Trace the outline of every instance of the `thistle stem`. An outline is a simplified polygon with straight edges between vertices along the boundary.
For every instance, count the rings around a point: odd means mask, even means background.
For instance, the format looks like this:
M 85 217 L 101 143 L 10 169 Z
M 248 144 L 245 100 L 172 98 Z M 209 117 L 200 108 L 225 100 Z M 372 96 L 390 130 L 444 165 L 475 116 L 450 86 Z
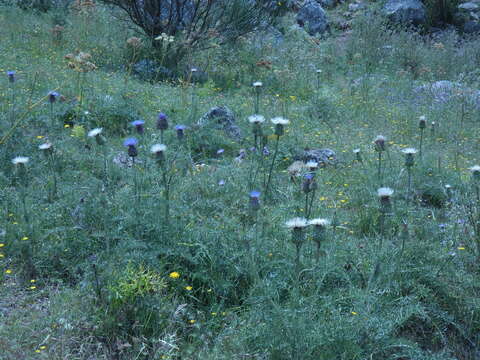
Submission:
M 265 188 L 265 197 L 267 201 L 269 193 L 269 188 L 271 180 L 274 165 L 278 152 L 280 136 L 277 136 L 276 142 L 275 145 L 275 150 L 273 156 L 272 161 L 270 165 L 268 176 Z

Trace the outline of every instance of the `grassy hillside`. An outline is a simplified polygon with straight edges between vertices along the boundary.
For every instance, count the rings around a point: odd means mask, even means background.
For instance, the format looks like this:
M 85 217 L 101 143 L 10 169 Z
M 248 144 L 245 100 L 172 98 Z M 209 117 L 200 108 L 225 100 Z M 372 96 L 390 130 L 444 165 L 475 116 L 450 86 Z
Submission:
M 324 39 L 311 38 L 287 16 L 280 25 L 285 33 L 279 37 L 262 34 L 240 39 L 237 44 L 188 54 L 179 67 L 185 75 L 169 81 L 143 81 L 134 65 L 152 53 L 145 39 L 135 48 L 127 40 L 138 34 L 101 5 L 83 12 L 39 14 L 4 5 L 0 7 L 0 155 L 0 350 L 0 359 L 386 359 L 472 360 L 480 358 L 480 255 L 479 150 L 478 74 L 480 41 L 448 33 L 430 37 L 392 28 L 376 15 L 357 16 L 351 32 L 334 34 Z M 232 139 L 216 122 L 198 126 L 198 118 L 215 106 L 229 106 L 243 135 Z M 304 149 L 330 149 L 336 154 L 315 169 L 303 166 Z M 159 112 L 167 115 L 169 128 L 162 132 L 157 126 Z M 163 158 L 150 152 L 152 145 L 164 142 Z M 266 122 L 252 126 L 247 118 L 257 112 Z M 451 81 L 447 91 L 430 85 L 439 80 Z M 269 121 L 278 116 L 290 121 L 278 127 Z M 378 197 L 378 188 L 391 187 L 392 193 Z M 143 134 L 131 122 L 144 119 Z M 324 226 L 303 223 L 322 217 Z M 124 146 L 126 138 L 136 138 L 138 145 Z M 402 149 L 416 148 L 409 161 Z M 173 127 L 186 124 L 183 138 Z M 94 128 L 103 128 L 97 137 L 87 135 Z M 299 171 L 292 174 L 294 160 Z

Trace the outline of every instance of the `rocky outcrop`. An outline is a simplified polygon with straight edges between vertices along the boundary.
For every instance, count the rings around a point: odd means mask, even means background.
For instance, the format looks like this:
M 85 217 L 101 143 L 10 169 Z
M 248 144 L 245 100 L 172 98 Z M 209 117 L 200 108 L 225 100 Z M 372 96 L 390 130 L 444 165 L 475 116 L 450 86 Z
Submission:
M 313 0 L 307 0 L 303 6 L 299 10 L 296 18 L 298 25 L 302 27 L 312 36 L 325 33 L 329 29 L 329 25 L 326 13 L 322 7 L 319 3 Z
M 384 7 L 384 11 L 389 19 L 394 22 L 398 23 L 419 25 L 425 23 L 426 19 L 426 12 L 425 7 L 420 0 L 388 0 Z

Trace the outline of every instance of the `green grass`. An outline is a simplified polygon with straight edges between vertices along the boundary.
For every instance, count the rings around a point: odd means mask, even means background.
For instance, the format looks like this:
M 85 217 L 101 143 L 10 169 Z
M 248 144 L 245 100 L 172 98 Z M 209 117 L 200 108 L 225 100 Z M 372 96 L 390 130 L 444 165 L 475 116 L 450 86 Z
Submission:
M 475 89 L 480 47 L 478 39 L 463 40 L 449 33 L 434 41 L 407 32 L 387 30 L 381 19 L 358 18 L 347 40 L 337 35 L 316 43 L 300 30 L 289 29 L 289 18 L 283 19 L 287 34 L 278 47 L 254 37 L 243 39 L 234 47 L 216 48 L 186 57 L 184 67 L 196 66 L 208 73 L 209 81 L 193 85 L 184 79 L 168 83 L 146 83 L 127 73 L 132 59 L 124 41 L 134 33 L 100 6 L 87 18 L 73 12 L 67 15 L 62 42 L 53 42 L 51 15 L 26 12 L 6 6 L 0 8 L 1 38 L 0 71 L 17 70 L 12 128 L 12 90 L 5 75 L 0 84 L 0 197 L 2 204 L 0 250 L 0 359 L 381 359 L 477 359 L 480 351 L 479 254 L 474 230 L 478 217 L 469 222 L 468 215 L 478 211 L 474 181 L 468 168 L 478 163 L 479 142 L 478 111 L 458 97 L 442 105 L 421 102 L 412 90 L 417 86 L 436 80 L 460 81 Z M 287 169 L 297 154 L 306 148 L 332 148 L 338 155 L 338 164 L 317 170 L 312 216 L 325 218 L 335 222 L 326 232 L 319 263 L 315 259 L 315 246 L 309 229 L 298 266 L 287 220 L 305 214 L 305 196 L 301 190 L 302 178 L 292 181 Z M 263 81 L 260 111 L 267 119 L 282 115 L 291 121 L 280 140 L 278 160 L 274 163 L 270 199 L 265 199 L 263 181 L 272 160 L 274 145 L 273 128 L 268 122 L 262 126 L 269 139 L 270 155 L 263 160 L 249 152 L 254 140 L 247 119 L 254 107 L 253 81 Z M 217 104 L 233 109 L 245 139 L 237 143 L 214 129 L 198 129 L 192 122 L 192 90 L 196 95 L 196 118 Z M 161 170 L 149 153 L 150 146 L 160 140 L 154 123 L 160 110 L 169 116 L 170 128 L 165 134 L 167 170 L 171 177 L 169 222 L 165 221 L 166 198 Z M 421 159 L 416 154 L 411 201 L 407 201 L 407 175 L 401 149 L 420 146 L 419 118 L 422 114 L 438 125 L 433 135 L 427 126 Z M 90 53 L 98 69 L 81 75 L 68 67 L 64 56 L 77 50 Z M 117 165 L 127 135 L 140 139 L 136 164 L 132 167 Z M 381 208 L 376 193 L 381 185 L 393 188 L 392 208 L 380 230 Z M 380 133 L 388 138 L 382 180 L 377 177 L 377 155 L 372 142 Z M 85 135 L 93 127 L 103 127 L 107 144 L 100 146 Z M 262 190 L 260 210 L 255 215 L 249 208 L 249 191 Z M 54 89 L 66 98 L 54 104 L 53 126 L 46 94 Z M 54 167 L 37 147 L 48 140 L 54 147 Z M 145 136 L 136 135 L 128 122 L 140 118 L 146 121 Z M 24 175 L 10 162 L 15 156 L 29 156 Z M 177 141 L 174 124 L 189 125 L 184 142 Z M 247 149 L 247 158 L 241 162 L 234 160 L 240 149 Z M 363 163 L 355 162 L 354 148 L 361 148 Z M 271 62 L 271 68 L 255 65 L 261 61 Z M 57 179 L 57 195 L 53 194 L 54 174 Z M 219 158 L 214 154 L 220 147 L 226 150 Z M 317 88 L 317 67 L 323 71 Z

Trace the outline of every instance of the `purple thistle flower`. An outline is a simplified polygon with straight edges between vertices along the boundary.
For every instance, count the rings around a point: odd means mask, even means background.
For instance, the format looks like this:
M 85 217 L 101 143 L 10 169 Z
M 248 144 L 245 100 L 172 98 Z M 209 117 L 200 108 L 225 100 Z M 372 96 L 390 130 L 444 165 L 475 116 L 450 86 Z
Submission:
M 184 132 L 187 128 L 187 126 L 183 125 L 177 125 L 176 124 L 175 129 L 177 133 L 177 137 L 179 140 L 183 139 L 184 135 Z
M 304 175 L 304 181 L 302 185 L 302 190 L 306 193 L 310 192 L 311 190 L 315 189 L 316 184 L 315 183 L 314 174 L 312 173 L 308 173 Z
M 224 181 L 223 179 L 219 181 L 218 184 L 220 186 L 226 185 L 225 184 L 225 179 Z
M 52 104 L 56 102 L 57 97 L 61 96 L 60 95 L 59 93 L 54 91 L 50 91 L 48 94 L 48 99 L 50 104 Z
M 259 199 L 261 194 L 260 191 L 254 190 L 255 191 L 251 191 L 249 195 L 250 197 L 250 205 L 251 209 L 256 211 L 257 210 L 260 208 L 260 204 Z
M 7 71 L 6 73 L 8 77 L 8 79 L 10 83 L 14 83 L 16 79 L 15 76 L 16 72 L 14 71 Z
M 130 123 L 132 124 L 130 125 L 134 126 L 139 134 L 143 134 L 144 132 L 144 127 L 145 121 L 141 120 L 136 120 Z
M 268 156 L 270 153 L 270 152 L 267 146 L 264 146 L 263 149 L 263 154 L 264 156 Z
M 123 145 L 126 147 L 128 147 L 128 155 L 133 158 L 137 156 L 138 154 L 136 147 L 138 143 L 138 140 L 135 138 L 126 138 L 128 139 L 124 140 Z
M 157 123 L 157 129 L 163 131 L 168 129 L 168 119 L 167 115 L 161 112 L 161 113 L 158 114 Z

